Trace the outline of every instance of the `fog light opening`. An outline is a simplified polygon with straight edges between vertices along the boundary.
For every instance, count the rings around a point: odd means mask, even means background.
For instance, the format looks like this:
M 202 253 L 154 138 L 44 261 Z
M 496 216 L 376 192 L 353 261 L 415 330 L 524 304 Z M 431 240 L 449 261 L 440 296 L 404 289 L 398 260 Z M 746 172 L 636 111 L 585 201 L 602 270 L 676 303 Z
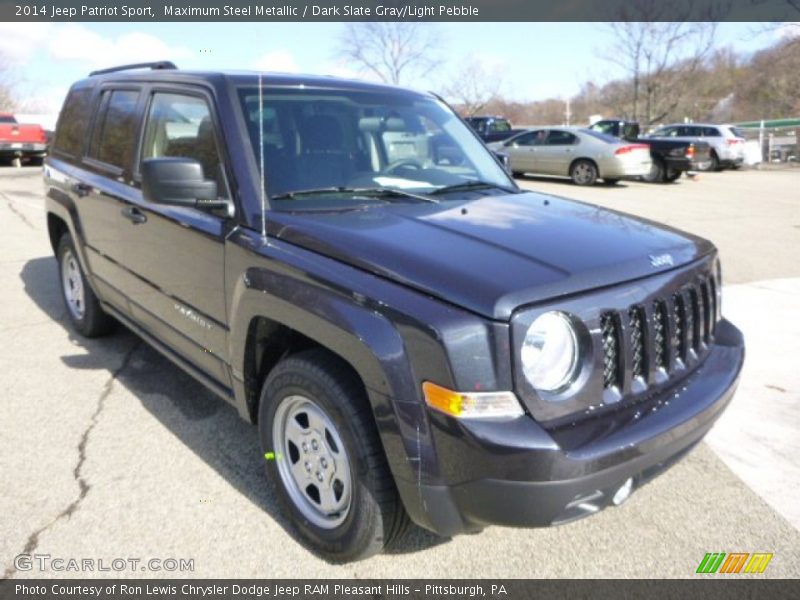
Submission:
M 612 503 L 616 506 L 618 506 L 625 502 L 631 494 L 633 487 L 633 478 L 628 478 L 616 492 L 612 499 Z

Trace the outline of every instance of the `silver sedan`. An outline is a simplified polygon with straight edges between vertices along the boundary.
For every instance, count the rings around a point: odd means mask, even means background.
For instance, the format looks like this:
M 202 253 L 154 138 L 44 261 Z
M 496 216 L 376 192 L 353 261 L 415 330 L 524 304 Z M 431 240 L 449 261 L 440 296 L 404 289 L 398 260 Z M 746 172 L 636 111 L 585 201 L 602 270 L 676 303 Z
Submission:
M 582 128 L 562 127 L 547 127 L 528 130 L 505 141 L 489 144 L 490 149 L 508 155 L 510 168 L 515 177 L 526 173 L 567 177 L 579 185 L 593 185 L 599 178 L 608 184 L 613 184 L 624 178 L 633 178 L 648 174 L 651 167 L 649 145 L 622 141 L 608 135 Z

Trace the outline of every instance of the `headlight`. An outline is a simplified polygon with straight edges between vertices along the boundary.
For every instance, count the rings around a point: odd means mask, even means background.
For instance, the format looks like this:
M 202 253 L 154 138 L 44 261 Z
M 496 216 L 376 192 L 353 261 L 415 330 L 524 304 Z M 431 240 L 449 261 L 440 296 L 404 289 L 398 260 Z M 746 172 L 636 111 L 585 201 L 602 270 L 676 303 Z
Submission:
M 552 311 L 539 316 L 529 327 L 524 339 L 521 350 L 521 362 L 524 375 L 535 389 L 555 393 L 572 382 L 578 369 L 578 342 L 576 333 L 567 315 L 561 312 Z

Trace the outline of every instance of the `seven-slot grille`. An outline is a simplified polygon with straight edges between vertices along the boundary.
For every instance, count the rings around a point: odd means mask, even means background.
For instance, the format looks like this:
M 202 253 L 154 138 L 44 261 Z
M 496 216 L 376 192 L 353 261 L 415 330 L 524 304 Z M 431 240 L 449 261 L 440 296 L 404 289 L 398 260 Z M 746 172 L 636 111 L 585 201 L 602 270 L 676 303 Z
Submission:
M 711 341 L 717 316 L 716 295 L 716 286 L 713 278 L 706 278 L 687 286 L 680 292 L 668 297 L 655 299 L 648 307 L 643 304 L 634 305 L 622 312 L 606 312 L 601 315 L 601 332 L 603 355 L 603 377 L 604 387 L 622 390 L 626 370 L 630 371 L 631 378 L 648 384 L 650 370 L 669 374 L 701 354 Z

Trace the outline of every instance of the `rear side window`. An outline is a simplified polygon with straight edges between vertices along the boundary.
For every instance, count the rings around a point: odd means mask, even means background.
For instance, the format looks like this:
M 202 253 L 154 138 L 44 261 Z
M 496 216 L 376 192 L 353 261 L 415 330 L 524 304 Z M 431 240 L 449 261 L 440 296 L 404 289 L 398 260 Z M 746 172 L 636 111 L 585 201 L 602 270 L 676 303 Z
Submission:
M 703 133 L 701 134 L 705 137 L 720 137 L 720 133 L 718 129 L 714 127 L 703 127 L 702 129 Z
M 89 153 L 90 157 L 108 165 L 120 168 L 125 168 L 131 166 L 137 135 L 138 127 L 137 108 L 140 92 L 135 90 L 107 90 L 102 93 L 100 108 L 101 112 L 93 132 Z
M 55 134 L 55 139 L 53 145 L 53 152 L 74 157 L 80 156 L 83 147 L 84 137 L 89 125 L 90 111 L 91 89 L 78 89 L 70 92 L 62 109 Z
M 551 130 L 548 136 L 547 136 L 545 144 L 551 146 L 555 146 L 572 145 L 578 143 L 578 138 L 571 133 L 558 130 Z

